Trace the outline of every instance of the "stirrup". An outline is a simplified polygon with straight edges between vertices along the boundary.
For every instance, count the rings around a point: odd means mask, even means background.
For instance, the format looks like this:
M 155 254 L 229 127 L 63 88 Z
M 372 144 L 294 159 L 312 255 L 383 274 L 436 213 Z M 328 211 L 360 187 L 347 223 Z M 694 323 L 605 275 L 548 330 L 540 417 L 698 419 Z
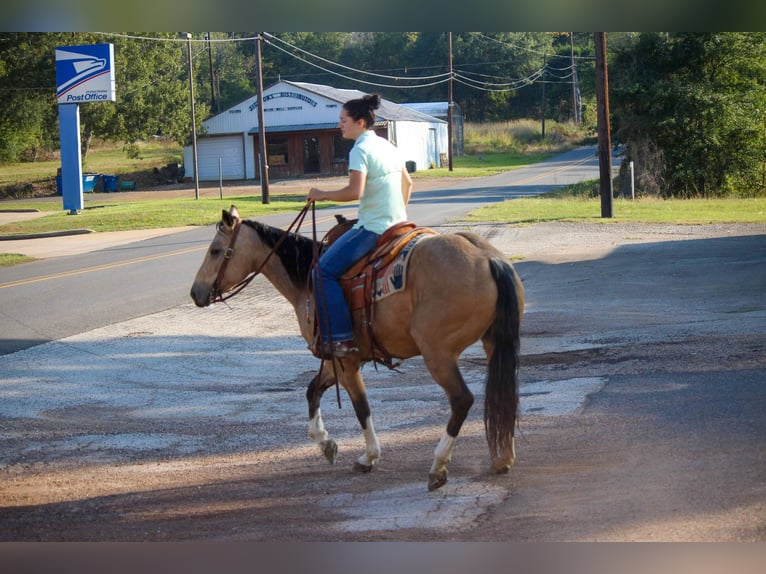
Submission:
M 320 358 L 330 360 L 328 359 L 336 358 L 340 359 L 346 357 L 350 354 L 358 352 L 359 350 L 354 344 L 352 340 L 347 340 L 343 341 L 337 341 L 330 343 L 324 343 L 321 347 L 317 349 L 317 356 Z

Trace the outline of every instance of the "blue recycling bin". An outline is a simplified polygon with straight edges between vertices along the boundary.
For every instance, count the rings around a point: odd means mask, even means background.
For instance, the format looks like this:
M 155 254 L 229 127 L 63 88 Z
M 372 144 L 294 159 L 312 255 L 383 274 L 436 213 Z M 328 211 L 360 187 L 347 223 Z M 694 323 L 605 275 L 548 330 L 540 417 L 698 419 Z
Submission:
M 118 189 L 118 176 L 102 174 L 103 184 L 103 188 L 104 192 L 116 192 Z
M 93 192 L 102 174 L 90 173 L 84 173 L 82 176 L 82 185 L 84 193 L 88 193 Z M 57 175 L 55 179 L 56 181 L 56 191 L 57 195 L 63 195 L 62 175 Z M 114 189 L 111 191 L 116 191 L 117 189 L 116 176 L 109 176 L 111 177 L 115 177 Z
M 84 193 L 89 193 L 93 192 L 99 180 L 100 174 L 92 173 L 84 173 L 82 176 L 82 184 Z

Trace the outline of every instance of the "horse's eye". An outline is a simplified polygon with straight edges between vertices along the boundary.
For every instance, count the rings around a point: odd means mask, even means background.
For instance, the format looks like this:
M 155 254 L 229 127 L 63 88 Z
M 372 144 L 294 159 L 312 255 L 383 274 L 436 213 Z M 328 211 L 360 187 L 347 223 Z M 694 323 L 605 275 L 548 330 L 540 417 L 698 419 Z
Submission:
M 223 250 L 219 248 L 211 248 L 210 251 L 211 256 L 215 257 L 220 256 Z

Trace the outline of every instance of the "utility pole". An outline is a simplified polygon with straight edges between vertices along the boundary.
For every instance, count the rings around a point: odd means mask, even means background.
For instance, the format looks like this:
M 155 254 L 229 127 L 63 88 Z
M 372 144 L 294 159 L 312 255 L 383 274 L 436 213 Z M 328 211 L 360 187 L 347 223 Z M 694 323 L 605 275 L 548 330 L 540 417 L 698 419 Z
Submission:
M 541 136 L 544 140 L 545 136 L 545 127 L 546 105 L 546 83 L 547 61 L 547 54 L 544 54 L 544 61 L 542 79 L 542 90 L 541 113 Z
M 448 32 L 449 44 L 449 90 L 448 113 L 448 168 L 451 173 L 453 170 L 453 62 L 452 39 L 452 32 Z
M 572 95 L 573 117 L 573 121 L 575 125 L 580 125 L 580 117 L 579 108 L 577 100 L 577 68 L 574 57 L 574 43 L 573 38 L 574 32 L 570 32 L 570 58 L 572 70 Z
M 594 32 L 595 48 L 595 68 L 597 108 L 598 153 L 599 159 L 601 209 L 601 218 L 613 218 L 612 201 L 611 143 L 609 113 L 608 83 L 606 47 L 606 32 Z
M 216 103 L 215 87 L 214 80 L 213 58 L 212 53 L 212 41 L 211 32 L 206 33 L 206 37 L 208 44 L 209 66 L 210 77 L 211 97 L 211 111 L 214 110 L 218 111 Z
M 195 108 L 193 82 L 194 84 L 193 75 L 192 50 L 191 37 L 192 39 L 192 33 L 183 33 L 179 36 L 187 38 L 188 56 L 188 69 L 190 97 L 191 115 L 191 128 L 193 155 L 193 175 L 195 186 L 195 199 L 199 199 L 199 187 L 198 166 L 196 129 Z
M 262 33 L 258 32 L 256 39 L 256 55 L 258 102 L 259 147 L 260 167 L 260 175 L 262 191 L 262 203 L 266 204 L 270 203 L 269 190 L 269 183 L 266 141 L 264 111 L 263 80 L 261 51 Z

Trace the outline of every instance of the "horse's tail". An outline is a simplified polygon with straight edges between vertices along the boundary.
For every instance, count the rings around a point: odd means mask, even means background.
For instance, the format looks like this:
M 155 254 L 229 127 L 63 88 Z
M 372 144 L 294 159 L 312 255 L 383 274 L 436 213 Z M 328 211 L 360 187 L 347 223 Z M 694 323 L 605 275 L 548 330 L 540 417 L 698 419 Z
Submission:
M 523 292 L 519 292 L 516 273 L 508 261 L 500 257 L 492 257 L 489 262 L 492 275 L 497 285 L 498 293 L 495 319 L 488 334 L 492 340 L 494 349 L 489 361 L 488 375 L 485 392 L 484 413 L 485 430 L 491 457 L 494 462 L 500 455 L 513 453 L 513 440 L 519 403 L 518 378 L 520 339 L 521 310 L 523 303 Z

